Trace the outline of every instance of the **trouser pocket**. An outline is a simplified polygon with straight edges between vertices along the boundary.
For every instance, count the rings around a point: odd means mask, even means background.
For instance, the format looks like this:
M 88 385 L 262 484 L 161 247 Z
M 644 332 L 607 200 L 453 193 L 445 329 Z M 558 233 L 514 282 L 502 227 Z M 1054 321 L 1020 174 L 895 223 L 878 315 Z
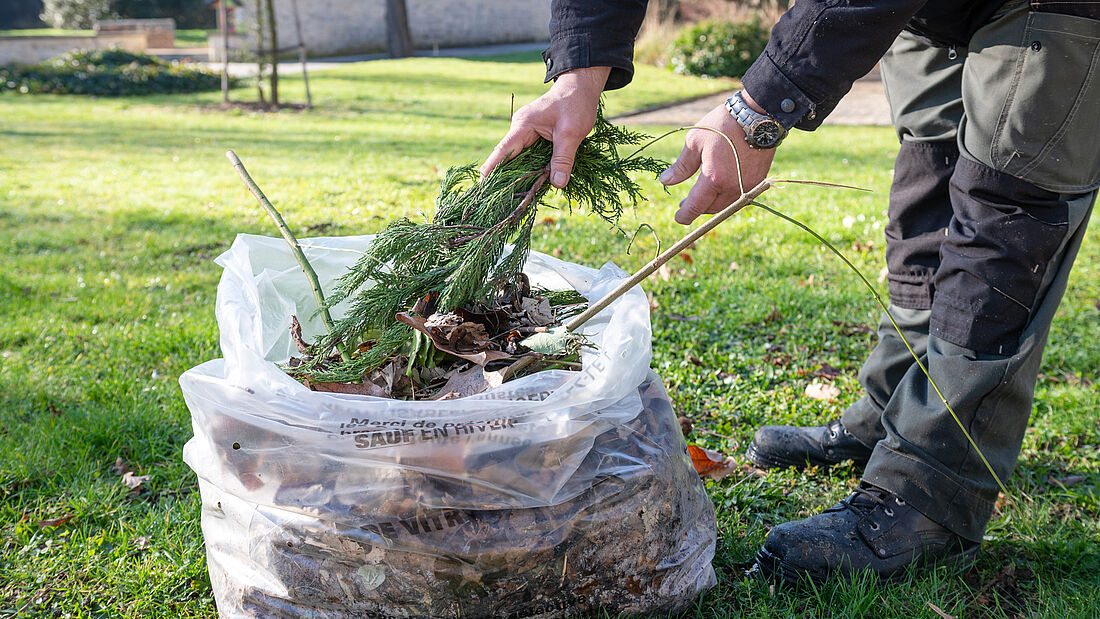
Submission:
M 968 154 L 984 164 L 1050 191 L 1066 193 L 1083 193 L 1100 185 L 1100 115 L 1095 108 L 1100 98 L 1100 20 L 1061 13 L 1036 11 L 1011 13 L 979 30 L 972 40 L 963 76 L 964 121 L 962 145 Z

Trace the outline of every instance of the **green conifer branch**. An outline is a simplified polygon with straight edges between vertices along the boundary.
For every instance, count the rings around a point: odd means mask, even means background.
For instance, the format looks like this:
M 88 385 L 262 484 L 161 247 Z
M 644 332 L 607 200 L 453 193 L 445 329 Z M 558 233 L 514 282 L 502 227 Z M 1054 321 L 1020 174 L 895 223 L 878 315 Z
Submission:
M 527 257 L 536 213 L 552 187 L 546 182 L 553 149 L 551 142 L 542 139 L 479 179 L 476 163 L 449 169 L 445 175 L 435 202 L 436 214 L 430 222 L 415 223 L 405 218 L 393 222 L 377 234 L 361 258 L 337 281 L 325 307 L 348 300 L 348 311 L 314 346 L 312 359 L 292 371 L 326 382 L 355 382 L 409 345 L 412 330 L 397 321 L 394 316 L 428 300 L 433 310 L 444 312 L 475 302 L 487 304 L 514 285 Z M 595 128 L 578 148 L 570 182 L 561 192 L 571 207 L 575 205 L 614 224 L 626 208 L 645 199 L 639 186 L 629 176 L 636 172 L 660 173 L 668 164 L 657 159 L 638 155 L 622 158 L 616 149 L 643 143 L 645 135 L 609 124 L 600 111 Z M 344 342 L 353 348 L 367 333 L 381 333 L 366 350 L 355 353 L 350 360 L 332 364 L 327 352 Z

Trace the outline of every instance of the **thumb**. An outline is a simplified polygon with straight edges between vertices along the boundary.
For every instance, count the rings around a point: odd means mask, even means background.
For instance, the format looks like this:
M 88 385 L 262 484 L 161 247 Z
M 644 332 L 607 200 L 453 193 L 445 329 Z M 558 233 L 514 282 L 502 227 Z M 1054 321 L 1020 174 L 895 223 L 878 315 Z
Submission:
M 572 171 L 576 152 L 584 136 L 577 137 L 573 131 L 559 131 L 554 133 L 553 146 L 553 152 L 550 165 L 550 181 L 553 186 L 561 189 L 567 185 Z
M 659 175 L 659 181 L 665 185 L 674 185 L 682 182 L 690 178 L 699 170 L 701 163 L 701 156 L 698 150 L 690 146 L 685 146 L 675 162 Z

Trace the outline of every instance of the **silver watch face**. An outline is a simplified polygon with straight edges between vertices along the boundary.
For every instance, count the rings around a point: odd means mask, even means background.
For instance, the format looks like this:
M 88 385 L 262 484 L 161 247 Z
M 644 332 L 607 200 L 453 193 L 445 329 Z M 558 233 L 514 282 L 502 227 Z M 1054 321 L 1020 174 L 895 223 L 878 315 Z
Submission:
M 766 121 L 757 124 L 753 129 L 752 140 L 758 147 L 765 148 L 771 147 L 779 143 L 783 136 L 783 130 L 781 125 L 772 121 Z

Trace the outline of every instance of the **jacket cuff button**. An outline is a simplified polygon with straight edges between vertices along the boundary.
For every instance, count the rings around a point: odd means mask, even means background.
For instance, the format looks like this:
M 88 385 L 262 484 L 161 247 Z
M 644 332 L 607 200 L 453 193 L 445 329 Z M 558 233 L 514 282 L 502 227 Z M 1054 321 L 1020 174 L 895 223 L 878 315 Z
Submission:
M 780 106 L 781 110 L 785 113 L 790 113 L 794 112 L 796 108 L 796 104 L 791 98 L 786 98 L 781 101 Z

